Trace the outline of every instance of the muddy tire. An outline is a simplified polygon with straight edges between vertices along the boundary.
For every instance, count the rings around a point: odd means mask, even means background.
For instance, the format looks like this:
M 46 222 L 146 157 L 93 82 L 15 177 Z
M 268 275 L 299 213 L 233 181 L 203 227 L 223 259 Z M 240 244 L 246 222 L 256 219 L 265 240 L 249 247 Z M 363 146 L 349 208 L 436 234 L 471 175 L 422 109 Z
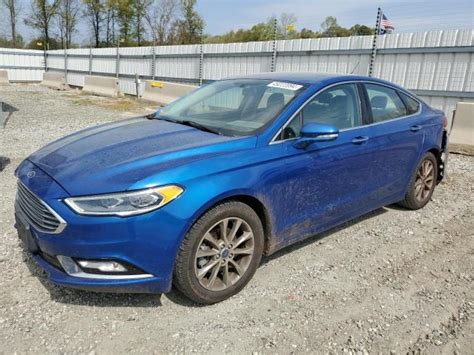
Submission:
M 174 284 L 182 293 L 195 302 L 203 304 L 211 304 L 222 301 L 236 294 L 243 289 L 253 276 L 261 260 L 264 244 L 264 233 L 261 221 L 253 209 L 246 204 L 236 201 L 229 201 L 221 204 L 206 212 L 192 227 L 183 241 L 178 254 L 174 272 Z
M 431 152 L 427 152 L 423 157 L 417 167 L 413 177 L 410 182 L 409 187 L 404 200 L 398 204 L 408 209 L 415 210 L 422 208 L 429 202 L 434 191 L 436 185 L 438 173 L 438 167 L 436 157 Z

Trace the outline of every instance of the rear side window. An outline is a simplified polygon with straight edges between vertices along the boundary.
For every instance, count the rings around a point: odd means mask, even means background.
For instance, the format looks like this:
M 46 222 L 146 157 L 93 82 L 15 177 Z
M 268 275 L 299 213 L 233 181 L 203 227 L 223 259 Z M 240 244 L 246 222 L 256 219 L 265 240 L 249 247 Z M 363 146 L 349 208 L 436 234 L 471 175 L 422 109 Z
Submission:
M 419 102 L 407 95 L 402 92 L 398 92 L 405 104 L 407 109 L 407 113 L 410 115 L 415 113 L 418 112 L 419 108 Z
M 407 115 L 407 109 L 396 90 L 384 86 L 372 84 L 365 84 L 369 99 L 369 103 L 371 108 L 374 122 L 381 122 L 400 117 Z

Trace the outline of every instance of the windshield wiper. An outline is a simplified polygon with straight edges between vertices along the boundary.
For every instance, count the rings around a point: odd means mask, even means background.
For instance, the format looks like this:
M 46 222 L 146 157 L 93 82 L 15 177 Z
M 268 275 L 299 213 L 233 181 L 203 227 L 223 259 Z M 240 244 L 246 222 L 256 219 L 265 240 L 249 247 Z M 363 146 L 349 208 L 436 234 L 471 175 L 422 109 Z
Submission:
M 181 121 L 167 117 L 159 116 L 155 114 L 155 115 L 150 117 L 150 119 L 155 119 L 169 122 L 176 123 L 181 123 Z
M 150 120 L 158 118 L 157 117 L 157 112 L 153 112 L 153 113 L 148 114 L 144 116 L 146 118 Z
M 186 120 L 182 120 L 184 121 L 177 121 L 177 123 L 193 127 L 194 128 L 196 128 L 200 130 L 212 133 L 219 135 L 223 135 L 220 132 L 207 126 L 201 124 L 194 121 Z
M 186 120 L 179 120 L 167 117 L 160 116 L 156 115 L 148 115 L 150 116 L 146 118 L 153 119 L 161 120 L 165 121 L 184 125 L 188 126 L 204 131 L 219 135 L 223 134 L 218 131 L 201 124 L 194 121 Z

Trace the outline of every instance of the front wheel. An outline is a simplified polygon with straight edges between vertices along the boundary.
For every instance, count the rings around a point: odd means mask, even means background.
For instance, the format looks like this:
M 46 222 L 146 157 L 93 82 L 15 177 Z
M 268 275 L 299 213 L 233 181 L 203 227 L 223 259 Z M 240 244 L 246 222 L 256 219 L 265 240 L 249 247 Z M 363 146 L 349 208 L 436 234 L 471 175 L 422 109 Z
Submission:
M 174 273 L 174 285 L 189 298 L 197 303 L 208 304 L 219 302 L 236 294 L 247 284 L 254 274 L 260 262 L 263 251 L 264 239 L 263 227 L 259 218 L 252 208 L 245 204 L 237 201 L 231 201 L 219 205 L 211 209 L 197 221 L 186 236 L 179 250 Z
M 410 182 L 409 188 L 404 200 L 399 203 L 402 206 L 414 210 L 419 209 L 425 206 L 431 198 L 435 188 L 438 174 L 438 167 L 436 157 L 431 152 L 427 152 L 420 162 L 413 177 Z

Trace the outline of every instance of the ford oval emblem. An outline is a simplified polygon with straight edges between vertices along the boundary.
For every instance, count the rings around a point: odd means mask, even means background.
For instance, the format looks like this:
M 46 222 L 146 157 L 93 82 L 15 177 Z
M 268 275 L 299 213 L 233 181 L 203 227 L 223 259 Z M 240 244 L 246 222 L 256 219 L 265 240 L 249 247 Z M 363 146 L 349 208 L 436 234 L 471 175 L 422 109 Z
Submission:
M 28 178 L 32 178 L 36 176 L 36 175 L 35 171 L 32 170 L 28 172 L 27 175 Z

